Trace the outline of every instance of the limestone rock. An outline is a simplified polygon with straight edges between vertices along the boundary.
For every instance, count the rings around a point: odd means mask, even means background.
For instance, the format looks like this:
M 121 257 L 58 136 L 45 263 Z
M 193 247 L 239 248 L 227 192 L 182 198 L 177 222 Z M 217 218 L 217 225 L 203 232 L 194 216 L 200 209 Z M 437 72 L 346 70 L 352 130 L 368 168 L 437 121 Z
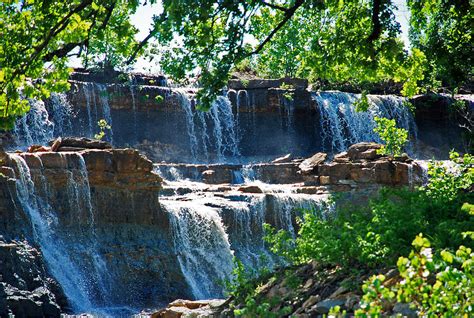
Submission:
M 172 302 L 165 308 L 151 315 L 152 318 L 165 318 L 206 317 L 219 317 L 218 308 L 223 305 L 227 301 L 221 299 L 201 300 L 193 301 L 187 300 L 183 300 L 179 299 Z
M 66 137 L 61 140 L 59 147 L 57 147 L 58 151 L 61 147 L 72 147 L 76 148 L 95 149 L 111 149 L 112 145 L 109 143 L 104 141 L 82 137 Z M 58 140 L 52 140 L 54 141 L 50 141 L 50 145 L 52 145 Z
M 316 170 L 317 166 L 325 161 L 327 157 L 327 153 L 318 152 L 320 153 L 317 153 L 311 157 L 303 161 L 299 166 L 299 168 L 302 174 L 310 174 Z
M 348 156 L 351 161 L 368 160 L 374 160 L 380 158 L 381 156 L 376 153 L 377 150 L 381 148 L 382 145 L 376 143 L 370 142 L 362 142 L 350 146 L 347 151 Z
M 238 192 L 239 191 L 246 193 L 263 193 L 262 189 L 259 187 L 255 185 L 246 185 L 238 188 Z

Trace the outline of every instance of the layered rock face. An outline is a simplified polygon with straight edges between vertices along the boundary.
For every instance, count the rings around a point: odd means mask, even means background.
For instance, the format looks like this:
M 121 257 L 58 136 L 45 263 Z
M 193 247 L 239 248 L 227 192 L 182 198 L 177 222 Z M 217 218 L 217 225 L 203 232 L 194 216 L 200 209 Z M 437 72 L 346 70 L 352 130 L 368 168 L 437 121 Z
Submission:
M 0 218 L 1 233 L 13 251 L 20 250 L 17 245 L 25 246 L 24 258 L 29 261 L 14 270 L 23 284 L 7 288 L 0 298 L 5 301 L 24 294 L 31 295 L 30 300 L 39 304 L 36 308 L 39 315 L 60 307 L 55 298 L 63 299 L 51 277 L 55 277 L 68 299 L 68 307 L 61 303 L 63 310 L 99 312 L 101 308 L 113 305 L 134 308 L 157 306 L 160 302 L 184 296 L 192 297 L 177 261 L 168 214 L 159 207 L 158 192 L 161 187 L 161 178 L 152 172 L 152 163 L 136 151 L 129 149 L 86 149 L 78 152 L 64 151 L 56 152 L 21 153 L 8 156 L 3 164 L 2 171 Z M 19 263 L 20 257 L 14 253 L 2 253 L 0 258 L 5 264 Z M 41 283 L 52 280 L 49 284 L 43 283 L 45 292 L 36 291 Z M 11 310 L 21 316 L 22 311 L 10 306 Z M 16 236 L 25 239 L 25 243 L 17 243 Z M 27 283 L 39 279 L 35 285 Z M 19 289 L 17 293 L 11 291 L 13 287 Z M 47 299 L 43 304 L 39 301 Z

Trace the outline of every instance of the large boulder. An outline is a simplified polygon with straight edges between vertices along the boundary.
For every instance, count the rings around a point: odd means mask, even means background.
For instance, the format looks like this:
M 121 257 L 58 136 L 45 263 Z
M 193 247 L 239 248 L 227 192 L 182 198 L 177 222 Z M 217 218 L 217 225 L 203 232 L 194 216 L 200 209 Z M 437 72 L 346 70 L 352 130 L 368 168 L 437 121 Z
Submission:
M 55 145 L 55 149 L 59 151 L 73 151 L 76 147 L 78 150 L 85 149 L 111 149 L 112 145 L 110 143 L 100 140 L 93 139 L 82 137 L 67 137 L 63 138 L 59 138 L 55 140 L 49 141 L 51 146 Z
M 316 172 L 317 166 L 321 164 L 326 160 L 328 154 L 321 152 L 315 154 L 311 157 L 303 161 L 299 166 L 299 168 L 302 174 L 310 174 Z
M 375 160 L 381 157 L 381 155 L 377 154 L 377 150 L 383 146 L 377 143 L 369 142 L 362 142 L 350 146 L 347 152 L 347 156 L 349 157 L 350 161 L 371 160 Z

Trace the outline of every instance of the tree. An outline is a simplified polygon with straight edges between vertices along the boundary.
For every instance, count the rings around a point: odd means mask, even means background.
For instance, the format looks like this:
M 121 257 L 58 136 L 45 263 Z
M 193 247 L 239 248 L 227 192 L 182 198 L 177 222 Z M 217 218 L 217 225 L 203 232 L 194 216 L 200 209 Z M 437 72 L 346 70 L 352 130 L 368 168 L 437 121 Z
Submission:
M 395 20 L 393 0 L 223 0 L 219 1 L 203 0 L 162 0 L 163 12 L 154 16 L 149 35 L 138 43 L 133 39 L 137 31 L 130 23 L 130 16 L 140 4 L 140 0 L 77 0 L 57 2 L 46 0 L 7 0 L 0 3 L 0 128 L 11 128 L 16 118 L 28 110 L 27 98 L 46 98 L 52 92 L 68 89 L 66 59 L 71 55 L 82 56 L 85 65 L 124 67 L 131 64 L 154 39 L 161 50 L 160 58 L 162 69 L 176 80 L 184 79 L 191 72 L 200 70 L 200 83 L 202 87 L 198 94 L 201 109 L 207 109 L 228 80 L 231 68 L 247 59 L 254 59 L 262 73 L 269 76 L 296 75 L 317 79 L 361 84 L 391 79 L 405 84 L 403 93 L 410 95 L 418 93 L 420 81 L 432 82 L 433 77 L 456 87 L 472 77 L 471 7 L 467 1 L 455 0 L 438 0 L 408 1 L 412 12 L 411 37 L 416 49 L 409 53 L 405 51 L 399 38 L 400 28 Z M 158 0 L 147 0 L 154 4 Z
M 435 88 L 441 84 L 453 90 L 459 87 L 467 81 L 472 80 L 473 72 L 473 13 L 471 1 L 467 0 L 408 0 L 407 2 L 411 10 L 411 19 L 410 38 L 414 47 L 424 52 L 429 62 L 429 66 L 426 71 L 426 79 L 429 86 Z
M 9 0 L 0 2 L 0 129 L 9 129 L 13 127 L 16 118 L 27 112 L 29 108 L 28 98 L 47 98 L 53 92 L 64 91 L 69 87 L 67 81 L 70 71 L 67 66 L 67 59 L 72 55 L 80 55 L 89 48 L 91 43 L 97 48 L 101 38 L 105 38 L 100 34 L 123 31 L 119 26 L 127 22 L 129 15 L 139 4 L 138 0 L 131 1 L 119 0 L 106 0 L 102 1 L 92 0 L 54 1 L 44 0 Z M 111 43 L 117 47 L 117 51 L 126 53 L 131 42 L 124 46 L 120 39 Z M 118 9 L 122 10 L 124 19 L 120 21 L 114 11 Z M 126 37 L 133 37 L 134 30 L 126 30 Z M 91 54 L 98 52 L 92 49 Z

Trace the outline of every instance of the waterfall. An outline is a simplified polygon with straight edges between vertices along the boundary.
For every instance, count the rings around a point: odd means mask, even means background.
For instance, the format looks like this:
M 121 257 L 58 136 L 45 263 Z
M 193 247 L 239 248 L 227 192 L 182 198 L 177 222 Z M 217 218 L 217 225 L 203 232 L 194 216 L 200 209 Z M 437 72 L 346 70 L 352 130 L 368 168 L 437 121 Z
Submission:
M 344 151 L 352 144 L 364 141 L 371 141 L 380 142 L 381 140 L 373 130 L 377 126 L 373 117 L 385 117 L 397 120 L 397 126 L 408 130 L 410 135 L 416 138 L 417 130 L 413 116 L 410 111 L 404 104 L 404 98 L 391 95 L 368 95 L 369 106 L 368 110 L 359 112 L 355 110 L 354 104 L 360 97 L 360 95 L 335 91 L 333 92 L 316 92 L 312 93 L 312 97 L 318 104 L 318 108 L 320 115 L 321 136 L 324 147 L 328 150 L 335 153 Z
M 227 278 L 232 269 L 232 254 L 227 234 L 223 225 L 220 217 L 216 209 L 196 202 L 191 202 L 169 201 L 163 200 L 162 205 L 170 214 L 171 227 L 173 234 L 174 245 L 180 266 L 186 280 L 195 298 L 199 299 L 203 299 L 217 296 L 221 296 L 221 288 L 218 283 Z
M 194 116 L 190 99 L 184 91 L 178 90 L 178 98 L 181 106 L 185 114 L 187 131 L 189 138 L 190 150 L 192 158 L 196 161 L 197 159 L 197 140 L 195 130 Z
M 49 271 L 61 286 L 74 312 L 94 312 L 101 313 L 100 308 L 104 303 L 108 303 L 107 298 L 111 291 L 111 278 L 105 262 L 100 254 L 94 227 L 94 217 L 91 202 L 87 171 L 82 154 L 74 153 L 73 162 L 68 164 L 70 168 L 67 172 L 66 186 L 65 190 L 69 206 L 66 210 L 68 214 L 59 216 L 50 203 L 52 195 L 49 191 L 48 179 L 43 173 L 43 167 L 39 156 L 35 156 L 42 166 L 37 170 L 39 181 L 35 183 L 30 170 L 24 159 L 18 155 L 10 155 L 15 165 L 17 177 L 16 185 L 17 193 L 21 207 L 29 216 L 32 226 L 34 238 L 40 248 Z M 81 233 L 72 235 L 65 228 L 68 222 L 84 223 Z M 65 162 L 69 162 L 66 158 L 62 157 Z M 60 218 L 68 218 L 68 220 L 60 220 Z
M 57 237 L 54 228 L 57 222 L 51 207 L 46 200 L 41 200 L 36 194 L 35 186 L 32 180 L 30 170 L 22 157 L 15 155 L 10 155 L 15 163 L 18 172 L 17 181 L 17 194 L 23 209 L 29 215 L 32 225 L 35 238 L 40 246 L 44 258 L 51 272 L 55 278 L 60 284 L 65 294 L 72 306 L 74 310 L 89 310 L 92 306 L 91 300 L 87 292 L 87 279 L 78 266 L 73 262 L 66 248 Z
M 184 90 L 178 90 L 177 94 L 180 105 L 185 114 L 187 134 L 189 138 L 190 152 L 193 161 L 196 162 L 203 158 L 207 160 L 210 156 L 210 151 L 213 151 L 213 156 L 217 162 L 222 162 L 228 159 L 236 158 L 240 156 L 238 132 L 238 127 L 235 119 L 230 100 L 224 96 L 219 96 L 213 103 L 209 111 L 205 112 L 194 109 L 193 104 L 194 100 L 191 100 Z
M 67 95 L 63 93 L 52 93 L 49 101 L 51 105 L 52 111 L 52 119 L 54 123 L 54 136 L 63 136 L 70 135 L 72 131 L 72 124 L 71 119 L 73 116 L 73 106 L 69 103 L 67 99 Z
M 28 101 L 30 105 L 30 111 L 25 115 L 16 121 L 14 129 L 15 142 L 16 146 L 23 147 L 29 146 L 33 144 L 45 144 L 54 137 L 54 123 L 50 120 L 48 112 L 43 101 L 30 99 Z
M 98 115 L 97 114 L 97 107 L 94 86 L 92 83 L 85 83 L 84 86 L 84 94 L 86 102 L 87 115 L 89 131 L 89 137 L 93 136 L 95 131 L 96 131 L 95 127 L 97 120 L 94 121 L 92 117 L 92 106 L 94 106 L 94 111 L 95 117 L 93 118 L 97 119 Z

